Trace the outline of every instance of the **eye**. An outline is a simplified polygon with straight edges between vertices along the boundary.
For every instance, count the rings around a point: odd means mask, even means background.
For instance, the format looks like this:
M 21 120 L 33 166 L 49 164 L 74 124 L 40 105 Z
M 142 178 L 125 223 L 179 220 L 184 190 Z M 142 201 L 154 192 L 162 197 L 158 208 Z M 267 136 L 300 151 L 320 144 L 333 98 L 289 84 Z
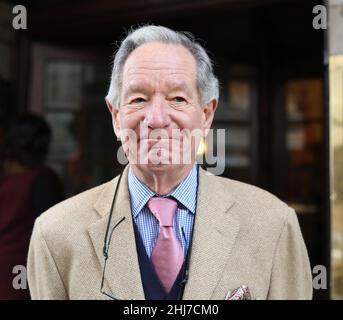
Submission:
M 142 104 L 142 103 L 146 102 L 146 99 L 142 98 L 143 97 L 140 97 L 136 98 L 130 101 L 130 104 Z
M 186 101 L 186 99 L 180 96 L 176 96 L 178 97 L 175 97 L 171 100 L 174 102 L 178 104 L 185 103 Z

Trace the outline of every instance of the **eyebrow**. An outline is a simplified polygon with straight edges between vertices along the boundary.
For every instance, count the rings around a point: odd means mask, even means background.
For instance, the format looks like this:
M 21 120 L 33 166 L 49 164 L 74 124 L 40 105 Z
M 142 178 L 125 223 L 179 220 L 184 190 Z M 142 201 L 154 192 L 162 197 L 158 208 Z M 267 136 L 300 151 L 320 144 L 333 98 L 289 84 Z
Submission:
M 151 91 L 153 90 L 153 89 L 149 82 L 138 82 L 134 81 L 136 82 L 129 83 L 123 91 L 124 97 L 126 97 L 131 94 L 138 93 L 142 93 L 147 94 Z M 183 91 L 189 96 L 191 96 L 191 91 L 189 87 L 186 82 L 182 81 L 167 81 L 166 83 L 170 90 L 171 91 Z

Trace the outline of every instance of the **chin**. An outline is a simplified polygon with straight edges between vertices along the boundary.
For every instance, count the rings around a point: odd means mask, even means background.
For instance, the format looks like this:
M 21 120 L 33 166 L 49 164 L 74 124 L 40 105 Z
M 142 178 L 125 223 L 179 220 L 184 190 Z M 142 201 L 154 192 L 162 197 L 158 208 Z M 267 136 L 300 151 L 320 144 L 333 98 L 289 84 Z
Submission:
M 151 173 L 157 173 L 155 174 L 161 173 L 172 172 L 181 168 L 185 166 L 186 165 L 180 164 L 173 164 L 169 163 L 165 164 L 161 163 L 159 164 L 150 163 L 146 164 L 136 165 L 140 170 Z
M 146 170 L 153 171 L 157 171 L 155 172 L 162 171 L 167 171 L 175 169 L 175 168 L 177 165 L 169 163 L 161 163 L 157 164 L 151 163 L 147 163 L 149 164 L 143 165 L 146 169 Z

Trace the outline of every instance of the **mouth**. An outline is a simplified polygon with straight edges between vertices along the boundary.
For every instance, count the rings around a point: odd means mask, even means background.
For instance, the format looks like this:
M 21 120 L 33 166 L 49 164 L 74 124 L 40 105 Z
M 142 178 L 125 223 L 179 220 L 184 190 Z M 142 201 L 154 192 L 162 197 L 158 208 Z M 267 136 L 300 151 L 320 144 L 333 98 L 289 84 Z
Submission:
M 154 147 L 159 148 L 169 148 L 170 142 L 172 140 L 174 140 L 170 138 L 166 138 L 168 139 L 141 139 L 137 142 L 140 144 L 142 144 L 142 143 L 147 145 L 149 150 Z

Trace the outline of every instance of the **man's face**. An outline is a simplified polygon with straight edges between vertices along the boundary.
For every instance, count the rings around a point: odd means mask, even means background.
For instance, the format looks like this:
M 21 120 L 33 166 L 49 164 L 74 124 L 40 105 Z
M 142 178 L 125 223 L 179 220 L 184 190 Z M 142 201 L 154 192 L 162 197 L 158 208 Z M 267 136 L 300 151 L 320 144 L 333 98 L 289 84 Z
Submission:
M 115 133 L 122 141 L 125 152 L 131 165 L 135 165 L 144 170 L 154 171 L 170 169 L 194 162 L 200 138 L 206 135 L 206 131 L 210 128 L 217 102 L 214 100 L 205 106 L 201 106 L 196 84 L 196 61 L 190 52 L 182 46 L 159 43 L 149 43 L 139 47 L 132 52 L 124 65 L 119 110 L 108 104 L 112 117 Z

